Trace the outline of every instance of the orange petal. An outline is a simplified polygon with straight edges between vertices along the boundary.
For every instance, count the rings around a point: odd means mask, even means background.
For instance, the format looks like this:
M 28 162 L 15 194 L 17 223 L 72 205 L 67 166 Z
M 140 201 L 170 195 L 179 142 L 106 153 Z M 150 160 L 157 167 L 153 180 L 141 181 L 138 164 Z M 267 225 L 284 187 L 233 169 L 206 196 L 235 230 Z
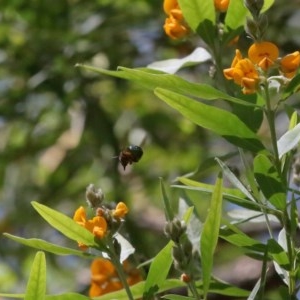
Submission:
M 73 218 L 73 220 L 77 222 L 79 224 L 83 226 L 86 221 L 86 213 L 84 207 L 80 206 L 75 212 Z
M 271 61 L 273 62 L 277 59 L 279 55 L 279 51 L 277 46 L 274 44 L 270 42 L 258 42 L 251 45 L 248 51 L 248 54 L 249 58 L 253 63 L 258 64 L 265 58 L 267 58 Z
M 165 0 L 163 4 L 163 8 L 166 14 L 169 15 L 171 10 L 174 9 L 175 9 L 179 8 L 178 1 L 176 0 Z
M 129 210 L 125 203 L 121 202 L 119 202 L 116 207 L 116 208 L 113 212 L 113 217 L 119 218 L 123 218 L 128 212 Z

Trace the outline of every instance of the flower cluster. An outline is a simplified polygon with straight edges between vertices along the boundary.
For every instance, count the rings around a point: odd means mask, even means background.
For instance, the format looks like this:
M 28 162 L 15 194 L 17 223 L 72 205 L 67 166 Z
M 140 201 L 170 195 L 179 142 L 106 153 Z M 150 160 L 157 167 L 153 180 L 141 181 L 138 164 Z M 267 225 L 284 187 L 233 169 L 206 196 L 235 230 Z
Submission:
M 165 0 L 163 5 L 164 11 L 168 17 L 167 17 L 165 21 L 164 28 L 166 34 L 173 39 L 180 39 L 186 37 L 190 31 L 188 26 L 185 21 L 181 10 L 177 0 Z M 230 0 L 214 0 L 215 9 L 221 12 L 225 12 L 228 8 Z
M 164 9 L 165 12 L 168 16 L 165 21 L 164 28 L 166 34 L 173 39 L 180 39 L 188 35 L 189 31 L 189 29 L 185 21 L 177 0 L 165 0 L 163 5 Z
M 86 194 L 86 199 L 89 206 L 96 212 L 94 217 L 88 220 L 85 208 L 81 206 L 75 212 L 73 218 L 74 221 L 91 232 L 96 237 L 99 239 L 103 239 L 108 233 L 112 236 L 119 230 L 121 224 L 124 217 L 128 212 L 128 208 L 124 202 L 120 202 L 116 205 L 115 209 L 110 209 L 103 205 L 104 195 L 101 189 L 95 189 L 94 185 L 92 184 L 87 187 Z M 78 246 L 83 250 L 87 250 L 87 246 L 79 242 L 78 241 Z
M 102 295 L 111 292 L 122 289 L 122 284 L 115 268 L 111 261 L 103 258 L 99 258 L 94 260 L 91 266 L 91 286 L 89 292 L 89 297 L 94 297 Z M 123 264 L 124 270 L 127 276 L 127 281 L 128 285 L 132 285 L 142 280 L 140 273 L 137 269 L 131 267 L 129 263 L 126 260 Z
M 300 64 L 300 52 L 298 51 L 287 55 L 282 58 L 279 58 L 279 50 L 277 46 L 270 42 L 264 41 L 262 42 L 256 42 L 252 44 L 248 50 L 248 58 L 243 58 L 241 53 L 237 48 L 236 54 L 232 62 L 231 67 L 223 71 L 224 75 L 228 80 L 232 80 L 237 84 L 241 86 L 244 94 L 250 94 L 254 93 L 258 90 L 259 84 L 263 82 L 270 74 L 270 70 L 277 69 L 279 73 L 286 78 L 291 79 L 296 73 Z

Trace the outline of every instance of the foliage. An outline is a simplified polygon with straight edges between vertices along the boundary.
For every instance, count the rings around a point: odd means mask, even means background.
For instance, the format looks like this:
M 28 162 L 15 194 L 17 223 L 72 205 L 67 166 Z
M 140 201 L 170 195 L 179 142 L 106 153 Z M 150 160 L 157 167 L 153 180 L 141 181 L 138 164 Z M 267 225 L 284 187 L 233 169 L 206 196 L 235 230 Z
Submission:
M 1 42 L 11 44 L 5 54 L 2 110 L 3 152 L 1 160 L 2 181 L 4 200 L 3 242 L 10 248 L 9 240 L 40 250 L 36 253 L 26 285 L 15 291 L 1 296 L 29 299 L 87 299 L 87 292 L 75 285 L 71 289 L 76 292 L 61 292 L 47 289 L 45 251 L 54 254 L 54 265 L 57 257 L 76 257 L 76 265 L 101 256 L 114 264 L 114 274 L 123 289 L 106 286 L 102 273 L 91 275 L 90 298 L 99 299 L 208 299 L 214 294 L 246 299 L 296 299 L 299 291 L 299 250 L 297 242 L 299 185 L 299 160 L 296 156 L 300 139 L 300 131 L 296 100 L 299 84 L 300 52 L 284 48 L 282 41 L 275 39 L 271 10 L 277 3 L 271 0 L 225 1 L 220 11 L 220 1 L 181 0 L 175 1 L 164 0 L 164 6 L 167 20 L 164 27 L 172 39 L 180 38 L 183 46 L 197 50 L 183 59 L 162 61 L 135 68 L 116 67 L 120 64 L 134 65 L 133 53 L 141 48 L 142 40 L 129 48 L 115 47 L 115 40 L 123 40 L 125 31 L 120 22 L 115 28 L 118 18 L 128 21 L 127 39 L 134 39 L 135 26 L 142 26 L 143 16 L 151 17 L 151 6 L 157 8 L 157 2 L 141 1 L 133 11 L 124 9 L 129 2 L 123 0 L 114 5 L 109 1 L 90 4 L 79 1 L 64 1 L 50 8 L 44 3 L 31 3 L 19 14 L 24 2 L 11 2 L 2 13 L 3 20 Z M 245 288 L 213 275 L 218 261 L 217 251 L 222 252 L 222 243 L 229 247 L 232 261 L 236 250 L 259 263 L 260 275 Z M 164 209 L 166 222 L 164 232 L 167 240 L 146 234 L 137 218 L 155 197 L 163 200 L 154 204 Z M 144 255 L 137 274 L 134 267 L 127 272 L 124 264 L 135 251 L 135 260 Z M 270 269 L 277 278 L 277 287 L 269 292 L 267 287 Z M 174 179 L 169 192 L 162 179 L 159 186 L 156 178 L 171 175 Z M 136 160 L 127 144 L 137 144 L 144 149 Z M 85 186 L 89 209 L 77 208 Z M 9 212 L 14 210 L 11 203 L 15 204 L 17 211 L 13 230 L 9 228 Z M 255 224 L 262 224 L 264 236 L 254 235 L 248 230 Z M 43 238 L 23 238 L 22 228 Z M 21 246 L 14 255 L 22 262 L 26 257 Z M 209 150 L 209 143 L 216 140 L 221 151 Z M 52 227 L 51 232 L 34 214 L 34 210 Z M 129 280 L 141 272 L 145 278 L 134 283 Z M 95 180 L 105 192 L 87 184 Z M 125 160 L 124 171 L 118 164 L 122 154 Z M 53 22 L 52 17 L 62 14 L 61 22 Z M 284 126 L 277 120 L 284 115 L 287 121 Z M 123 79 L 136 83 L 141 86 L 129 85 Z M 98 45 L 99 33 L 105 43 Z M 92 291 L 93 286 L 100 290 L 99 295 Z M 177 293 L 177 288 L 185 291 L 183 295 Z M 203 145 L 198 145 L 199 137 L 203 139 Z M 198 47 L 199 37 L 204 50 Z M 229 44 L 234 40 L 236 51 Z M 18 61 L 20 65 L 17 71 L 14 67 Z M 178 48 L 181 41 L 173 41 Z M 82 251 L 76 250 L 76 242 Z M 241 40 L 236 44 L 237 35 Z

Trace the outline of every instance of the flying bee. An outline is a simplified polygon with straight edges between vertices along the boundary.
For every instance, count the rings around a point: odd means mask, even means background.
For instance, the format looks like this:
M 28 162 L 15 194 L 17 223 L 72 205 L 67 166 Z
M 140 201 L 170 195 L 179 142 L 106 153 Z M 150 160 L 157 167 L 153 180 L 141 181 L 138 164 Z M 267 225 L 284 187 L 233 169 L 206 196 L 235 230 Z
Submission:
M 139 146 L 133 145 L 129 145 L 121 151 L 118 157 L 119 161 L 125 170 L 125 169 L 128 164 L 132 164 L 134 162 L 138 162 L 141 158 L 143 154 L 143 151 L 141 147 Z

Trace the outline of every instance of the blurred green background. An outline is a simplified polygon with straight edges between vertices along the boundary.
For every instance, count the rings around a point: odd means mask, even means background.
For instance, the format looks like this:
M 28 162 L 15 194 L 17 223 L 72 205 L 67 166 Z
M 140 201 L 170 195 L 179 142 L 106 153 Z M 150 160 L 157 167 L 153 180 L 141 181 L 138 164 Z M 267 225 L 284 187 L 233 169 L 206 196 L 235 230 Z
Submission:
M 77 62 L 114 70 L 119 66 L 142 67 L 156 60 L 185 56 L 202 43 L 196 38 L 182 42 L 175 42 L 166 37 L 162 28 L 165 16 L 162 9 L 162 0 L 117 1 L 105 0 L 92 1 L 70 0 L 51 1 L 47 0 L 3 0 L 0 4 L 0 181 L 0 232 L 6 232 L 28 238 L 33 237 L 76 248 L 77 244 L 66 240 L 41 219 L 31 206 L 30 201 L 35 200 L 71 216 L 79 205 L 85 205 L 85 190 L 88 184 L 93 183 L 104 190 L 107 201 L 125 201 L 130 208 L 127 225 L 129 237 L 141 260 L 146 260 L 156 254 L 165 242 L 162 231 L 164 220 L 160 190 L 159 177 L 163 178 L 167 186 L 178 176 L 195 171 L 198 165 L 209 157 L 226 154 L 227 146 L 180 116 L 160 101 L 150 92 L 141 87 L 126 81 L 83 71 L 74 67 Z M 0 242 L 0 292 L 24 292 L 31 263 L 35 251 L 1 237 Z M 275 41 L 284 53 L 299 50 L 300 38 L 299 18 L 300 14 L 300 2 L 277 0 L 269 13 L 270 29 L 267 34 L 270 40 Z M 89 261 L 71 257 L 59 257 L 47 254 L 48 278 L 55 276 L 56 280 L 49 280 L 48 291 L 52 293 L 71 291 L 83 292 L 89 283 Z M 144 155 L 140 162 L 123 171 L 116 158 L 122 148 L 130 144 L 139 144 L 143 142 Z M 210 63 L 180 73 L 194 81 L 207 80 Z M 194 179 L 210 180 L 210 172 L 200 172 Z M 207 201 L 199 201 L 202 211 L 205 216 Z M 178 198 L 178 192 L 172 192 L 174 199 Z M 191 193 L 191 197 L 197 198 L 196 194 Z

